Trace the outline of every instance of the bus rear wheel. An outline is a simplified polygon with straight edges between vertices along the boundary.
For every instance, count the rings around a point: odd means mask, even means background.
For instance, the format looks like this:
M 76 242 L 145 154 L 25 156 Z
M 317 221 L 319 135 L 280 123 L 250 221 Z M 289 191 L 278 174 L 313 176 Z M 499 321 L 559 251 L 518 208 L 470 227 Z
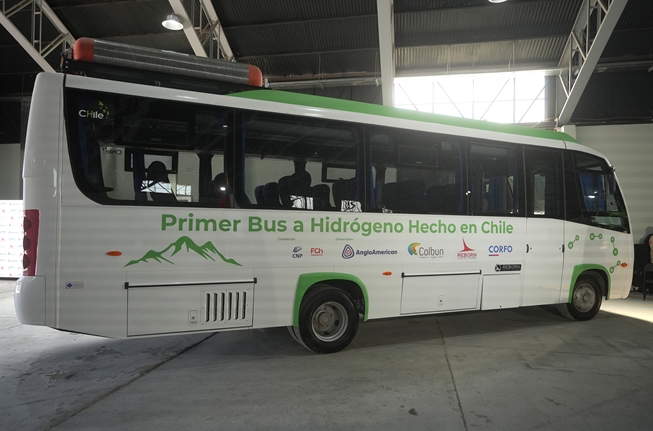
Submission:
M 328 285 L 318 285 L 307 293 L 302 302 L 299 313 L 299 327 L 294 329 L 296 337 L 306 348 L 315 353 L 334 353 L 342 350 L 348 346 L 356 335 L 359 323 L 359 317 L 352 298 L 349 294 L 342 290 Z
M 581 321 L 589 320 L 596 316 L 602 304 L 602 295 L 600 286 L 595 278 L 588 275 L 578 277 L 572 295 L 571 302 L 564 304 L 560 304 L 560 309 L 563 315 L 574 320 Z

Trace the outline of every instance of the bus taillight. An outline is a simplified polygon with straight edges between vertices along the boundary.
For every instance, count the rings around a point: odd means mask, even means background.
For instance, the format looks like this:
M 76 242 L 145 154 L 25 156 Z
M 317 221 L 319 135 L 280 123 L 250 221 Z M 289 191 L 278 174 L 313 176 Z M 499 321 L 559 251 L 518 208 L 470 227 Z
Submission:
M 24 210 L 24 218 L 23 227 L 24 231 L 23 246 L 23 276 L 35 276 L 36 272 L 36 264 L 39 228 L 39 209 Z

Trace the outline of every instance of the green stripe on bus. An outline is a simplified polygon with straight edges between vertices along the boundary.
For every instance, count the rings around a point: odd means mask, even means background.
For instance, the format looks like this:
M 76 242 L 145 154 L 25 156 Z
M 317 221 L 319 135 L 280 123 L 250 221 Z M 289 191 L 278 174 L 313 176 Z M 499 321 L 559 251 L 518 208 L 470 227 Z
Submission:
M 373 115 L 413 121 L 451 126 L 502 133 L 577 143 L 578 141 L 565 133 L 497 123 L 415 111 L 361 102 L 296 93 L 272 90 L 254 90 L 231 94 L 229 96 L 255 100 L 342 111 Z
M 293 316 L 293 324 L 295 327 L 299 327 L 299 312 L 302 300 L 309 288 L 318 283 L 322 283 L 329 284 L 328 281 L 347 281 L 352 282 L 357 285 L 361 290 L 365 301 L 364 321 L 368 320 L 368 313 L 369 303 L 367 290 L 365 284 L 357 277 L 351 274 L 334 272 L 317 272 L 313 273 L 303 274 L 299 276 L 295 296 Z
M 577 280 L 579 276 L 583 273 L 587 271 L 596 270 L 604 273 L 606 277 L 607 281 L 606 292 L 606 300 L 610 299 L 611 284 L 611 280 L 609 272 L 604 266 L 596 264 L 582 264 L 574 266 L 571 279 L 569 292 L 568 297 L 568 302 L 571 303 L 572 301 L 573 291 Z

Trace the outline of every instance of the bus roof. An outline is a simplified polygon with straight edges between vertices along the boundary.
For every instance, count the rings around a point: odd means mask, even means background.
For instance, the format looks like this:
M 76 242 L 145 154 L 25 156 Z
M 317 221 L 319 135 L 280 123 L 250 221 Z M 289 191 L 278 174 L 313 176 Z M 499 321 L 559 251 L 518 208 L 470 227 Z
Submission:
M 415 111 L 367 103 L 304 94 L 273 90 L 253 90 L 239 93 L 232 94 L 228 96 L 264 101 L 327 109 L 373 115 L 420 122 L 437 124 L 495 132 L 578 143 L 578 141 L 566 133 L 532 128 L 521 126 L 504 124 Z

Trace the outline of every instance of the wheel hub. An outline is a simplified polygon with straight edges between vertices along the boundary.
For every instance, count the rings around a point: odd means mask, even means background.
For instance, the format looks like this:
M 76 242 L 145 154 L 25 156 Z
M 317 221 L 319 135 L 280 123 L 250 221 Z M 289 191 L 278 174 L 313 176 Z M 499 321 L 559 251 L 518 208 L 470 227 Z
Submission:
M 315 336 L 322 341 L 329 342 L 337 340 L 346 332 L 348 321 L 347 313 L 344 307 L 340 304 L 336 302 L 327 302 L 318 307 L 313 313 L 312 319 L 312 330 Z
M 596 302 L 596 297 L 594 289 L 591 286 L 583 284 L 577 288 L 574 295 L 574 299 L 573 303 L 576 309 L 582 312 L 587 312 L 591 310 L 594 306 Z

